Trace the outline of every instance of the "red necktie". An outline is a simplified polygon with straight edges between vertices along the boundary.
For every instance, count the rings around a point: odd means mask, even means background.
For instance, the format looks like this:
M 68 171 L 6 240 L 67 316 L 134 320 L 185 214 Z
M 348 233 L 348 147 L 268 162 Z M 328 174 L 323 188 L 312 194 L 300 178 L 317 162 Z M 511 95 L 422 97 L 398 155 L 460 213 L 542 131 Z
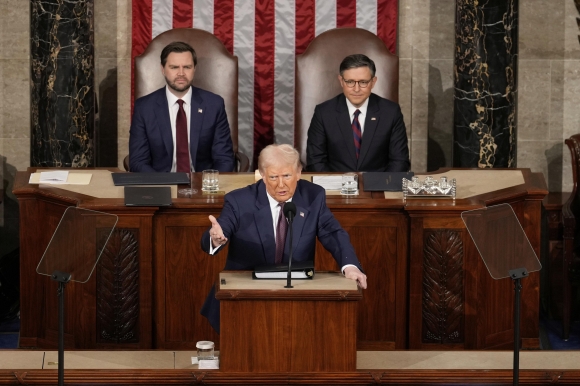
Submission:
M 189 146 L 188 142 L 187 125 L 187 118 L 183 106 L 184 101 L 178 98 L 177 102 L 179 106 L 176 119 L 176 172 L 190 172 Z
M 283 259 L 284 253 L 284 249 L 288 224 L 284 215 L 283 210 L 285 202 L 279 203 L 280 208 L 280 212 L 278 218 L 278 222 L 276 228 L 276 245 L 275 264 L 281 264 Z
M 354 112 L 354 118 L 352 122 L 352 124 L 353 136 L 357 160 L 359 157 L 362 138 L 362 132 L 360 124 L 358 119 L 358 115 L 362 112 L 358 109 Z

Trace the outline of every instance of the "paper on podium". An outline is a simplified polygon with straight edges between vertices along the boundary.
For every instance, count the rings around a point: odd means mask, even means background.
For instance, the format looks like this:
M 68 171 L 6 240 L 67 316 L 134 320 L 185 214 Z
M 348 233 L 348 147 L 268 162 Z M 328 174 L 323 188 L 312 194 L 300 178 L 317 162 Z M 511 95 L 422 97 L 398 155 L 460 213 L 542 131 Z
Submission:
M 29 184 L 54 184 L 63 185 L 67 184 L 78 185 L 89 185 L 92 175 L 91 173 L 73 173 L 66 171 L 61 171 L 57 172 L 42 172 L 32 173 L 29 180 Z M 65 177 L 65 172 L 66 174 L 66 180 Z

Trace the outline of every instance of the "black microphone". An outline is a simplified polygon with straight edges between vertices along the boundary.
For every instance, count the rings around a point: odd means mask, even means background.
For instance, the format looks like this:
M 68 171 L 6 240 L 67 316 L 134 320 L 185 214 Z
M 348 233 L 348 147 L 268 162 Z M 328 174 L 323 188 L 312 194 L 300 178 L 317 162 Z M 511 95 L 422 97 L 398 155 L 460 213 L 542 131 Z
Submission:
M 292 245 L 293 235 L 292 223 L 296 213 L 296 205 L 292 202 L 285 202 L 283 209 L 284 216 L 288 219 L 288 224 L 290 231 L 290 244 L 288 268 L 287 279 L 287 284 L 284 288 L 294 288 L 291 284 L 291 268 L 293 249 Z

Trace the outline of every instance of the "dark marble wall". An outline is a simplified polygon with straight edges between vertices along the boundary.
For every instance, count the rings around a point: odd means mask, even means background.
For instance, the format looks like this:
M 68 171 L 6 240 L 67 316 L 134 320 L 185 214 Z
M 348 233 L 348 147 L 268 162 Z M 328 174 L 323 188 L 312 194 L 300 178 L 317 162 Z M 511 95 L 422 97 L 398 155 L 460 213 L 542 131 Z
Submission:
M 517 105 L 518 0 L 456 0 L 455 47 L 454 137 L 453 167 L 477 167 L 481 168 L 504 167 L 516 167 L 517 119 L 516 113 Z
M 94 81 L 93 0 L 30 0 L 31 37 L 31 166 L 70 167 L 94 166 Z

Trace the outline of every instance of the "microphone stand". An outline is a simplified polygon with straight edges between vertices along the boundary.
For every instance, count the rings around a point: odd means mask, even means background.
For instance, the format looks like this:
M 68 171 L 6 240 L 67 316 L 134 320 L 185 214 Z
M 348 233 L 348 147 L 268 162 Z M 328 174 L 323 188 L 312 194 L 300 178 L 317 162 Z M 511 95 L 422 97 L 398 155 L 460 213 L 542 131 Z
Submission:
M 292 225 L 294 214 L 291 210 L 288 213 L 288 223 L 290 230 L 290 243 L 289 260 L 288 264 L 287 281 L 287 285 L 283 288 L 294 288 L 291 284 L 291 267 L 293 251 L 293 246 L 292 242 L 293 238 L 293 229 Z

